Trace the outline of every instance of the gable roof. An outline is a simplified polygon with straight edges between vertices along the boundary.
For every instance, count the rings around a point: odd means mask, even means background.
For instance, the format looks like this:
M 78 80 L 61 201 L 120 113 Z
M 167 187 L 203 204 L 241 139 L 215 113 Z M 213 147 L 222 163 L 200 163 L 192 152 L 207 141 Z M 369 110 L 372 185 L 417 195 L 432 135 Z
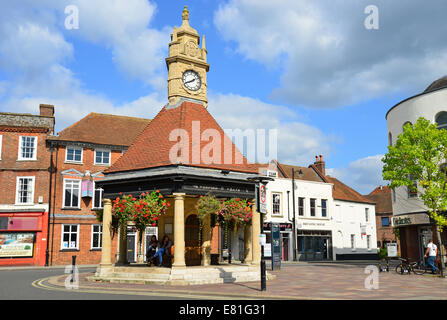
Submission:
M 58 133 L 58 137 L 55 137 L 54 140 L 63 141 L 91 143 L 106 145 L 129 146 L 150 122 L 151 120 L 147 119 L 123 116 L 108 114 L 101 114 L 92 112 L 80 120 Z
M 385 186 L 380 186 L 375 189 L 369 194 L 365 196 L 367 198 L 376 203 L 376 213 L 393 213 L 392 202 L 391 190 L 389 187 Z
M 280 163 L 276 161 L 275 162 L 277 165 L 278 170 L 280 174 L 283 178 L 292 178 L 292 169 L 296 170 L 295 171 L 294 179 L 298 180 L 302 180 L 320 182 L 325 182 L 312 167 L 303 167 L 285 164 Z M 301 170 L 302 174 L 301 176 L 297 173 Z
M 118 159 L 105 173 L 139 170 L 179 164 L 190 166 L 244 172 L 257 173 L 257 165 L 248 164 L 246 159 L 240 152 L 203 105 L 185 100 L 173 106 L 168 105 L 164 107 L 137 138 L 123 156 Z M 220 137 L 216 142 L 216 146 L 220 147 L 220 155 L 216 153 L 217 163 L 208 163 L 197 155 L 210 154 L 209 145 L 214 141 L 214 137 L 207 141 L 198 141 L 204 133 L 218 133 Z M 170 158 L 174 153 L 174 158 L 182 154 L 185 158 L 172 162 Z M 231 164 L 226 164 L 224 156 L 231 157 Z M 185 135 L 186 140 L 183 145 L 180 135 Z M 184 154 L 178 153 L 179 149 L 184 151 Z M 240 163 L 236 163 L 236 159 L 240 159 Z
M 348 201 L 353 202 L 363 203 L 374 204 L 375 202 L 367 198 L 348 186 L 343 183 L 337 179 L 333 177 L 326 175 L 326 178 L 329 183 L 333 183 L 333 198 L 336 200 Z

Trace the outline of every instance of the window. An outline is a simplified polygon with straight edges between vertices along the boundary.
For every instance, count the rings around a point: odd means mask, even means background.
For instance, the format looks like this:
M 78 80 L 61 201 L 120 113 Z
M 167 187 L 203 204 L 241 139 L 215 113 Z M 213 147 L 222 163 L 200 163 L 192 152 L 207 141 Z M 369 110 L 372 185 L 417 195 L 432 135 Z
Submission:
M 310 215 L 314 217 L 316 212 L 316 199 L 310 199 Z
M 0 159 L 1 161 L 2 149 L 2 135 L 0 135 Z
M 95 164 L 108 165 L 110 165 L 110 151 L 108 150 L 101 150 L 97 149 L 96 151 L 95 149 Z
M 437 122 L 438 129 L 447 129 L 447 112 L 440 112 L 440 113 L 436 115 L 435 120 L 436 124 Z
M 281 194 L 279 193 L 272 193 L 272 215 L 281 215 Z
M 367 249 L 371 249 L 371 235 L 367 235 Z
M 322 217 L 327 217 L 327 200 L 323 199 L 321 201 L 322 212 L 321 210 L 322 214 Z
M 390 131 L 388 137 L 389 142 L 388 140 L 389 146 L 392 146 L 392 135 Z
M 368 222 L 369 222 L 369 208 L 365 208 L 365 221 Z
M 93 204 L 93 208 L 103 208 L 102 201 L 103 193 L 103 189 L 101 188 L 96 188 L 96 185 L 94 188 Z
M 68 162 L 82 162 L 82 157 L 83 149 L 79 147 L 77 147 L 67 146 L 66 151 L 66 159 L 64 159 Z
M 408 123 L 411 127 L 412 125 L 413 124 L 409 121 L 408 121 L 404 123 L 402 129 L 405 130 L 405 127 Z
M 355 234 L 351 234 L 351 249 L 355 249 Z
M 62 235 L 61 245 L 61 249 L 78 249 L 79 229 L 79 225 L 73 224 L 62 224 L 62 230 L 61 237 Z
M 92 225 L 92 237 L 91 248 L 94 249 L 101 249 L 102 247 L 102 225 Z
M 298 199 L 298 212 L 299 216 L 304 216 L 304 198 L 300 197 Z
M 70 208 L 79 208 L 80 206 L 80 190 L 81 180 L 64 179 L 64 194 L 63 207 Z
M 389 227 L 390 225 L 390 218 L 388 217 L 382 217 L 381 219 L 382 223 L 382 227 Z
M 416 180 L 415 182 L 411 174 L 409 177 L 413 182 L 413 187 L 407 186 L 407 190 L 408 198 L 416 198 L 418 195 L 417 189 L 418 185 Z
M 33 177 L 17 177 L 16 192 L 16 204 L 32 204 L 34 201 L 34 192 L 35 178 Z
M 18 160 L 36 160 L 36 156 L 37 138 L 36 136 L 20 136 L 19 141 L 19 149 Z

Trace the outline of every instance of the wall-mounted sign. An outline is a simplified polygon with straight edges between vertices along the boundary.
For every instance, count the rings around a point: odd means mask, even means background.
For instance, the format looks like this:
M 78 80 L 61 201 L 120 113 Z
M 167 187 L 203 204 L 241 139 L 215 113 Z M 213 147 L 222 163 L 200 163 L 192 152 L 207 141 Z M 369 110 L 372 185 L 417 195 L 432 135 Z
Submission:
M 279 223 L 281 232 L 286 231 L 292 231 L 293 229 L 292 224 L 290 223 Z M 264 229 L 270 230 L 271 228 L 271 222 L 266 222 L 268 223 L 264 223 Z
M 264 234 L 260 234 L 259 237 L 259 243 L 261 246 L 265 246 L 266 244 L 266 235 Z
M 419 213 L 415 214 L 399 215 L 392 217 L 392 225 L 394 228 L 403 226 L 412 225 L 419 225 L 430 224 L 430 219 L 428 214 L 424 213 Z
M 34 233 L 17 233 L 0 233 L 0 257 L 33 257 L 34 239 Z

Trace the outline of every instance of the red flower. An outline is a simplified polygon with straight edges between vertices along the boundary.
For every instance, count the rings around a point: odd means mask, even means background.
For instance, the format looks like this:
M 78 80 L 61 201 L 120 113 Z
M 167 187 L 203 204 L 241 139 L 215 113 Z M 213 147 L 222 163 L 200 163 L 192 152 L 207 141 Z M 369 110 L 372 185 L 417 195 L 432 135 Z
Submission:
M 170 207 L 172 205 L 169 203 L 167 203 L 167 206 Z
M 153 224 L 151 225 L 155 227 L 156 225 L 156 223 L 151 223 Z
M 158 190 L 156 190 L 156 193 L 160 193 L 160 191 Z

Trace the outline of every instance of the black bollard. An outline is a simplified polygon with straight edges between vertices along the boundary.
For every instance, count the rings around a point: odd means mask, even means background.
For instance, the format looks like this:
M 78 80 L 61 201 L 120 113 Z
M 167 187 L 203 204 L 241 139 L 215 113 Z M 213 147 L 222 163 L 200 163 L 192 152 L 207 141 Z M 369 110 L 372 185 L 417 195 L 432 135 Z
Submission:
M 75 270 L 76 260 L 76 256 L 72 256 L 72 276 L 70 282 L 73 283 L 74 276 Z

